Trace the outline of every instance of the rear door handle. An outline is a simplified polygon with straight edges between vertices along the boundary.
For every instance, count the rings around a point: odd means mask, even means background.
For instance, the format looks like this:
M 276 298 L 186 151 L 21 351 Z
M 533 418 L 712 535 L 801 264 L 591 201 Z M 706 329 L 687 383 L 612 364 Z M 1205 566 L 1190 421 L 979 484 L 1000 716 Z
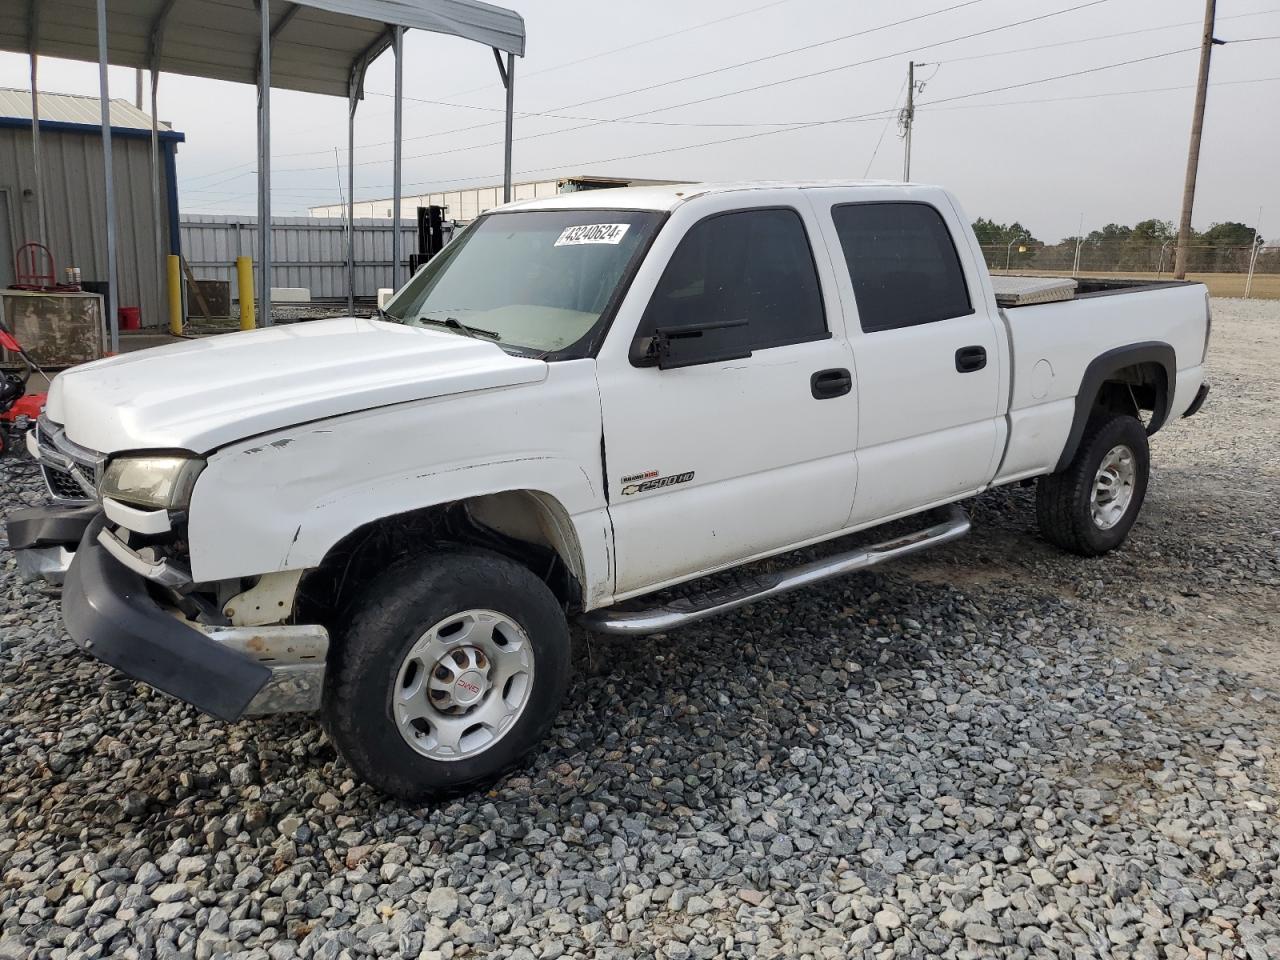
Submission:
M 816 372 L 811 377 L 811 394 L 816 399 L 829 399 L 847 395 L 852 390 L 852 378 L 849 370 L 844 368 L 836 368 Z
M 987 353 L 985 347 L 978 345 L 959 348 L 955 354 L 955 367 L 957 372 L 964 373 L 973 372 L 983 369 L 987 362 Z

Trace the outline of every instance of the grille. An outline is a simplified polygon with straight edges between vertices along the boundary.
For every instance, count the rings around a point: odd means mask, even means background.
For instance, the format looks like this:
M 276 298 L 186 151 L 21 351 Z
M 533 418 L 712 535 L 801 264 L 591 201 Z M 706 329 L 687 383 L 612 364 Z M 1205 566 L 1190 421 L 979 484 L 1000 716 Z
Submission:
M 88 501 L 88 498 L 83 489 L 73 476 L 69 473 L 45 464 L 43 467 L 44 479 L 51 495 L 59 499 Z

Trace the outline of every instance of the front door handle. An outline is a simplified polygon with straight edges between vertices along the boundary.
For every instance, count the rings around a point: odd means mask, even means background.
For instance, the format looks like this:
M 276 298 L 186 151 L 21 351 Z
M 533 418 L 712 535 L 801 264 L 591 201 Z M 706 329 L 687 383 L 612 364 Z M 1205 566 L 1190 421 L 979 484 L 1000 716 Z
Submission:
M 973 372 L 983 369 L 987 362 L 987 353 L 985 347 L 977 345 L 959 348 L 955 354 L 955 367 L 957 372 L 964 373 Z
M 850 393 L 852 386 L 852 377 L 849 370 L 844 368 L 834 368 L 814 373 L 811 378 L 811 394 L 816 399 L 828 399 L 840 397 Z

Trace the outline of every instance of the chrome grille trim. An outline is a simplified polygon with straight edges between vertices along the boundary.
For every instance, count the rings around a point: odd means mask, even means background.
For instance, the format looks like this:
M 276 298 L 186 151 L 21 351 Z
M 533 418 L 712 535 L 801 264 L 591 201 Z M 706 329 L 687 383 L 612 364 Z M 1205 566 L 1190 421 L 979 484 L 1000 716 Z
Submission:
M 97 499 L 97 488 L 106 459 L 105 455 L 84 447 L 66 437 L 64 428 L 50 420 L 43 412 L 37 422 L 37 441 L 40 447 L 44 478 L 51 497 L 60 502 L 90 502 Z

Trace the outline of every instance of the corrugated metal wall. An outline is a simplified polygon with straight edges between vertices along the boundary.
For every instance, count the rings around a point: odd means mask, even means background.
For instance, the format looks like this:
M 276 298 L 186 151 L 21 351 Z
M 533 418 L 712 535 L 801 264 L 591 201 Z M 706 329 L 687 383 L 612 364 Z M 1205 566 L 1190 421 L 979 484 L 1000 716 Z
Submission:
M 98 134 L 41 129 L 48 241 L 60 275 L 66 266 L 80 266 L 83 281 L 106 279 L 105 188 L 102 173 L 102 147 Z M 120 306 L 140 306 L 144 325 L 166 323 L 165 281 L 154 252 L 149 139 L 116 136 L 113 141 L 119 284 L 117 301 Z M 11 224 L 0 224 L 0 229 L 11 229 L 14 248 L 38 238 L 34 171 L 30 128 L 0 127 L 0 190 L 6 190 Z M 162 152 L 161 229 L 167 232 L 162 245 L 168 250 L 166 194 Z M 7 278 L 14 267 L 10 264 L 0 269 L 0 278 Z
M 272 222 L 272 287 L 307 287 L 317 299 L 346 298 L 346 220 L 305 217 L 273 217 Z M 194 215 L 181 217 L 182 248 L 196 278 L 230 281 L 232 299 L 239 299 L 234 266 L 236 255 L 252 256 L 257 263 L 257 219 L 252 217 Z M 374 297 L 379 287 L 391 287 L 392 225 L 388 220 L 355 220 L 355 296 Z M 402 253 L 407 271 L 408 254 L 417 249 L 416 222 L 402 223 Z

